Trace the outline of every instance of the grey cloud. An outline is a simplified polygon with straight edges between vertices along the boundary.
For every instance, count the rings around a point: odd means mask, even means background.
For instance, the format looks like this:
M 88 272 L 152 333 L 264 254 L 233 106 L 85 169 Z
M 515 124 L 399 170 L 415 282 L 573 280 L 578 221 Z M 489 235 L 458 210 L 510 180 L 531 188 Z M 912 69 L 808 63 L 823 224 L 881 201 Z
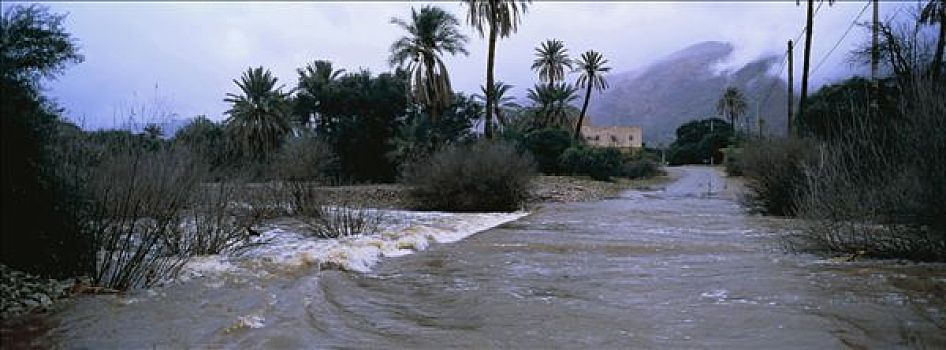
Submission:
M 117 106 L 149 102 L 144 96 L 165 96 L 170 107 L 183 117 L 202 114 L 220 120 L 226 107 L 222 100 L 225 93 L 235 90 L 231 81 L 249 66 L 263 65 L 271 69 L 288 86 L 295 82 L 295 69 L 314 59 L 328 59 L 351 71 L 363 66 L 375 72 L 389 70 L 386 60 L 390 43 L 402 34 L 387 22 L 393 16 L 408 16 L 411 7 L 424 6 L 419 2 L 261 3 L 226 2 L 196 3 L 55 3 L 48 4 L 55 11 L 70 11 L 67 27 L 81 42 L 87 61 L 68 70 L 61 80 L 49 84 L 51 93 L 76 119 L 84 116 L 89 126 L 110 126 Z M 796 35 L 804 23 L 804 8 L 789 1 L 713 3 L 705 2 L 534 2 L 517 34 L 498 43 L 497 77 L 516 86 L 514 93 L 521 96 L 536 81 L 529 68 L 536 44 L 550 37 L 564 40 L 573 56 L 592 48 L 608 56 L 616 72 L 634 70 L 693 43 L 710 40 L 732 42 L 736 48 L 732 60 L 719 69 L 737 67 L 759 57 L 782 54 L 787 39 Z M 816 21 L 813 55 L 817 61 L 830 49 L 865 3 L 859 2 L 839 2 L 823 9 Z M 470 37 L 470 56 L 450 57 L 447 61 L 456 89 L 470 93 L 477 92 L 485 76 L 485 42 L 467 26 L 464 30 Z M 837 79 L 857 68 L 847 63 L 846 52 L 863 41 L 864 30 L 855 29 L 812 81 L 816 84 Z M 459 2 L 435 2 L 463 19 L 465 9 Z M 881 13 L 886 17 L 900 4 L 884 2 Z

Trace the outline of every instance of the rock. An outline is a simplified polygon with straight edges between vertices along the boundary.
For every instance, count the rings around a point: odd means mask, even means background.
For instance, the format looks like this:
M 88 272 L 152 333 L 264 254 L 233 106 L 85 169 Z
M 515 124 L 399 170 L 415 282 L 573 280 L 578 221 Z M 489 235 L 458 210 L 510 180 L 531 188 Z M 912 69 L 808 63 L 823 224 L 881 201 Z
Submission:
M 52 305 L 56 299 L 64 296 L 64 289 L 70 285 L 69 281 L 62 281 L 42 278 L 20 271 L 14 270 L 4 265 L 0 265 L 0 280 L 3 284 L 0 288 L 0 312 L 4 319 L 16 317 L 28 312 L 39 309 L 45 309 Z

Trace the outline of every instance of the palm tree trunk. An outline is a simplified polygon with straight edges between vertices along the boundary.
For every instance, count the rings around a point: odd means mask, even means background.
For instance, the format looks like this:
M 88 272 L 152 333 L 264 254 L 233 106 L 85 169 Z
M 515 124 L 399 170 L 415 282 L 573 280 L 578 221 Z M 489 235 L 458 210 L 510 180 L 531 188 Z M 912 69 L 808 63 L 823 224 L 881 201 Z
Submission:
M 497 102 L 497 106 L 495 106 L 495 111 L 497 120 L 500 126 L 506 127 L 507 123 L 507 122 L 505 118 L 501 112 L 501 107 L 499 107 Z
M 576 125 L 574 136 L 575 140 L 580 140 L 580 132 L 590 98 L 592 88 L 592 84 L 589 82 L 587 85 L 586 93 L 579 119 Z
M 437 82 L 434 76 L 434 62 L 430 58 L 425 59 L 425 63 L 427 74 L 427 83 L 425 87 L 427 96 L 427 110 L 432 122 L 436 122 L 439 115 L 439 101 L 440 95 L 437 86 Z
M 939 23 L 939 33 L 938 44 L 934 56 L 932 71 L 932 75 L 934 80 L 939 80 L 941 77 L 941 71 L 942 67 L 945 63 L 943 62 L 944 46 L 946 46 L 946 37 L 946 23 L 941 19 Z M 946 9 L 942 9 L 941 11 L 946 11 Z
M 487 139 L 492 139 L 493 137 L 492 117 L 495 91 L 494 91 L 494 77 L 493 73 L 494 69 L 495 49 L 497 34 L 495 28 L 495 23 L 490 23 L 487 66 L 486 97 L 486 106 L 484 128 L 484 134 Z
M 806 37 L 803 61 L 803 66 L 800 101 L 799 105 L 798 116 L 804 116 L 807 101 L 808 91 L 809 66 L 810 62 L 810 54 L 813 26 L 813 4 L 814 0 L 807 0 L 807 14 Z

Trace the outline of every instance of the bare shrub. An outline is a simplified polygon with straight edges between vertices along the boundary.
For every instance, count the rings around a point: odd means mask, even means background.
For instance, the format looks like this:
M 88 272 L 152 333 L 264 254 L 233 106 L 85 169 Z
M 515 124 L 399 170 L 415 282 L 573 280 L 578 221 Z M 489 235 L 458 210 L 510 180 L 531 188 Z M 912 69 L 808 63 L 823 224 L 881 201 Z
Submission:
M 316 208 L 310 208 L 300 216 L 301 221 L 310 229 L 309 233 L 313 236 L 320 238 L 335 238 L 378 233 L 385 221 L 383 214 L 373 209 L 366 208 L 362 205 L 348 205 L 341 206 L 320 206 Z
M 240 204 L 240 209 L 239 213 L 246 221 L 255 222 L 259 222 L 289 215 L 291 201 L 285 190 L 283 184 L 279 182 L 267 182 L 263 183 L 244 184 L 241 192 L 237 199 Z
M 892 115 L 879 116 L 891 127 L 881 127 L 865 118 L 849 128 L 837 139 L 822 143 L 819 147 L 820 158 L 805 165 L 805 190 L 799 197 L 799 216 L 807 219 L 802 234 L 790 237 L 793 244 L 807 250 L 861 254 L 878 257 L 905 258 L 916 260 L 946 260 L 946 149 L 946 89 L 926 79 L 917 79 L 903 89 L 899 112 Z M 862 106 L 860 113 L 868 113 L 866 106 Z
M 535 174 L 535 167 L 529 156 L 520 153 L 511 145 L 495 141 L 482 141 L 474 144 L 461 146 L 448 146 L 438 151 L 428 160 L 407 166 L 401 180 L 412 187 L 410 193 L 414 201 L 423 209 L 455 211 L 513 211 L 519 209 L 527 196 L 529 183 Z
M 211 184 L 205 184 L 199 189 L 191 205 L 184 210 L 179 229 L 171 231 L 165 238 L 168 249 L 176 254 L 190 256 L 217 254 L 231 250 L 247 243 L 255 232 L 253 227 L 261 221 L 262 217 L 252 210 L 241 210 L 236 205 L 236 194 L 243 187 L 241 183 L 233 181 Z
M 788 138 L 754 140 L 746 144 L 741 153 L 741 167 L 746 180 L 746 186 L 748 190 L 744 198 L 745 204 L 754 211 L 774 215 L 794 215 L 798 207 L 798 197 L 805 183 L 803 165 L 815 156 L 814 148 L 811 140 Z
M 173 276 L 187 260 L 187 254 L 176 252 L 165 244 L 167 236 L 178 235 L 182 216 L 198 186 L 201 172 L 188 152 L 159 151 L 152 153 L 134 153 L 114 156 L 106 159 L 93 169 L 88 185 L 90 205 L 83 222 L 86 231 L 92 238 L 93 251 L 98 255 L 91 276 L 96 285 L 122 290 L 140 286 L 150 286 L 165 278 Z
M 329 144 L 312 135 L 305 134 L 291 139 L 284 144 L 272 163 L 276 178 L 285 181 L 317 181 L 321 182 L 325 179 L 332 176 L 337 170 L 337 158 Z

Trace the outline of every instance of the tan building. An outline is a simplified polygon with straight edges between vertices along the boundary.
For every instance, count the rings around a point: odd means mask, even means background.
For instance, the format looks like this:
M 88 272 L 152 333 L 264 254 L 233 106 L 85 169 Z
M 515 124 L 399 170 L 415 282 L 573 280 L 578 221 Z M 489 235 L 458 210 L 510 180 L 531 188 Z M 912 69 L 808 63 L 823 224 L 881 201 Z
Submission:
M 583 125 L 581 129 L 582 138 L 590 145 L 600 147 L 612 147 L 619 148 L 626 151 L 632 151 L 641 148 L 643 144 L 642 129 L 640 126 L 612 126 L 602 127 L 587 125 Z

